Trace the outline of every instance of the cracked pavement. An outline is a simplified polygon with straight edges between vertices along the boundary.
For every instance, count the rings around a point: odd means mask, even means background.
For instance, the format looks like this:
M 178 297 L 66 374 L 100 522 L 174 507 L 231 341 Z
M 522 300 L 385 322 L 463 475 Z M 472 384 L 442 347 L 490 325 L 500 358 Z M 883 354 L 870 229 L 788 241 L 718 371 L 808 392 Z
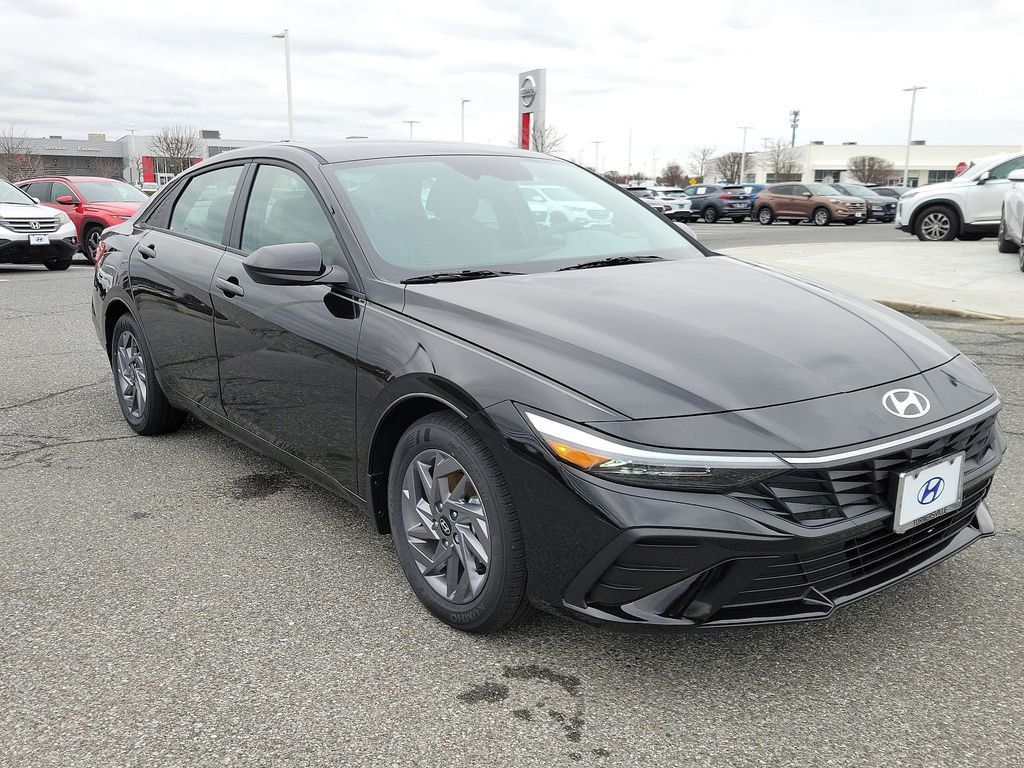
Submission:
M 107 364 L 93 332 L 88 305 L 92 268 L 77 265 L 65 273 L 0 267 L 0 433 L 0 765 L 21 767 L 184 766 L 634 766 L 1019 766 L 1024 749 L 1024 459 L 1024 325 L 924 317 L 924 321 L 973 358 L 996 383 L 1006 404 L 1001 420 L 1011 449 L 989 496 L 998 534 L 919 577 L 849 607 L 828 622 L 693 634 L 630 634 L 587 627 L 542 615 L 499 637 L 471 637 L 451 631 L 423 612 L 404 582 L 389 539 L 376 535 L 364 515 L 319 488 L 190 419 L 182 431 L 162 438 L 136 438 L 120 416 Z

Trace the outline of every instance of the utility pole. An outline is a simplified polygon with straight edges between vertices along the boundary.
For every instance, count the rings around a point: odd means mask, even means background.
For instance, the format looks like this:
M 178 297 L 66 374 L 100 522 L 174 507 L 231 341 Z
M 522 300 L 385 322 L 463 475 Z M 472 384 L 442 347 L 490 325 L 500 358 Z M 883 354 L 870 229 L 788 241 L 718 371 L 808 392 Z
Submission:
M 753 129 L 753 126 L 744 125 L 739 127 L 743 132 L 743 136 L 741 156 L 741 161 L 739 178 L 734 183 L 741 184 L 745 183 L 745 170 L 746 156 L 747 134 L 749 130 Z
M 594 146 L 594 150 L 595 164 L 594 169 L 596 172 L 600 172 L 598 153 L 600 143 L 603 143 L 603 140 L 596 140 L 591 142 Z
M 791 137 L 791 147 L 795 147 L 795 139 L 796 131 L 800 121 L 800 110 L 794 109 L 789 113 L 792 132 Z
M 657 148 L 652 150 L 652 180 L 657 181 Z
M 461 116 L 460 123 L 461 127 L 460 134 L 460 141 L 464 143 L 465 141 L 465 104 L 472 100 L 464 98 L 461 101 Z
M 402 122 L 409 125 L 409 135 L 410 141 L 413 137 L 413 126 L 416 124 L 420 124 L 421 121 L 415 120 L 403 120 Z
M 908 133 L 905 156 L 905 165 L 903 177 L 903 185 L 905 188 L 908 184 L 909 172 L 909 162 L 913 128 L 913 124 L 916 101 L 916 94 L 918 90 L 923 90 L 927 86 L 920 86 L 916 85 L 909 88 L 902 89 L 906 92 L 909 91 L 912 95 Z
M 632 136 L 632 128 L 630 127 L 628 132 L 627 149 L 627 173 L 626 177 L 628 181 L 631 177 L 631 158 Z
M 290 37 L 288 29 L 284 29 L 282 32 L 274 34 L 270 37 L 277 39 L 283 39 L 285 50 L 287 96 L 289 142 L 294 141 L 293 114 L 292 89 L 292 85 L 290 61 Z
M 131 155 L 129 163 L 129 175 L 131 182 L 133 185 L 141 188 L 141 179 L 136 179 L 136 165 L 137 161 L 135 139 L 135 125 L 133 121 L 130 126 L 131 142 Z

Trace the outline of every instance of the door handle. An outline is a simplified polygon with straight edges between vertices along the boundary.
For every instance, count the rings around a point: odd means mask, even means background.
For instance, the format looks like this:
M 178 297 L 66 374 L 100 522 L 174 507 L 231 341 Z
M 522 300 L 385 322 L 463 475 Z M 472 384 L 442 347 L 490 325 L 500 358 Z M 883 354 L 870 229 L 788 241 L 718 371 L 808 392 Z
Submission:
M 244 289 L 238 283 L 238 279 L 234 276 L 227 278 L 216 277 L 215 282 L 218 288 L 228 297 L 239 296 L 244 296 Z
M 141 245 L 137 248 L 142 258 L 145 259 L 155 258 L 156 255 L 155 250 L 155 246 L 152 244 L 147 245 Z

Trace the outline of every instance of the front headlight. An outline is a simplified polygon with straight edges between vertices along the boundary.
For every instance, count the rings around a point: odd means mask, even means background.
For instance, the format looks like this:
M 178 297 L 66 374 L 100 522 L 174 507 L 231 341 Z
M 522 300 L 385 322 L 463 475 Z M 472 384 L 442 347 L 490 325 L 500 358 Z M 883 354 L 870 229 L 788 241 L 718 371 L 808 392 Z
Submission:
M 69 216 L 63 211 L 58 211 L 56 217 L 59 227 L 69 222 L 70 220 Z
M 771 454 L 692 453 L 646 449 L 616 442 L 592 432 L 524 410 L 526 418 L 547 446 L 559 460 L 595 476 L 627 485 L 673 490 L 722 492 L 756 483 L 791 468 L 786 462 Z
M 116 218 L 122 221 L 125 221 L 133 217 L 130 215 L 115 215 L 114 218 Z

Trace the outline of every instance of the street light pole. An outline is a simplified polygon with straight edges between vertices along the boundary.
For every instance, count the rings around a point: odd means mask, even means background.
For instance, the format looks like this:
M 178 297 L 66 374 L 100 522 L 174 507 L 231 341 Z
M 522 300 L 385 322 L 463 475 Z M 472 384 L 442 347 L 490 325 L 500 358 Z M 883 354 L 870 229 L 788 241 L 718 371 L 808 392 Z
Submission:
M 741 156 L 741 161 L 739 179 L 737 179 L 735 183 L 741 184 L 745 183 L 745 168 L 746 154 L 747 132 L 754 127 L 745 125 L 739 127 L 743 132 L 743 138 Z
M 461 116 L 460 123 L 461 127 L 460 134 L 460 141 L 464 143 L 465 141 L 465 104 L 471 101 L 471 99 L 462 98 L 461 101 Z
M 905 92 L 910 91 L 912 94 L 908 132 L 905 155 L 905 164 L 903 178 L 903 185 L 905 188 L 908 184 L 909 172 L 909 161 L 912 136 L 914 115 L 916 100 L 916 94 L 918 90 L 923 90 L 927 86 L 920 86 L 916 85 L 902 90 Z
M 293 112 L 292 87 L 290 59 L 290 37 L 288 29 L 284 29 L 281 33 L 272 34 L 272 38 L 284 40 L 286 68 L 287 100 L 288 106 L 288 131 L 289 141 L 294 141 Z
M 595 157 L 595 161 L 594 170 L 599 173 L 599 163 L 598 154 L 599 146 L 604 140 L 597 140 L 591 142 L 594 146 Z
M 136 158 L 135 131 L 135 125 L 133 121 L 130 126 L 131 142 L 131 155 L 129 165 L 129 175 L 131 182 L 134 186 L 140 187 L 139 179 L 136 179 L 136 170 L 135 166 L 137 161 Z
M 420 123 L 422 121 L 414 120 L 403 120 L 402 122 L 409 125 L 409 135 L 410 141 L 413 137 L 413 126 Z

